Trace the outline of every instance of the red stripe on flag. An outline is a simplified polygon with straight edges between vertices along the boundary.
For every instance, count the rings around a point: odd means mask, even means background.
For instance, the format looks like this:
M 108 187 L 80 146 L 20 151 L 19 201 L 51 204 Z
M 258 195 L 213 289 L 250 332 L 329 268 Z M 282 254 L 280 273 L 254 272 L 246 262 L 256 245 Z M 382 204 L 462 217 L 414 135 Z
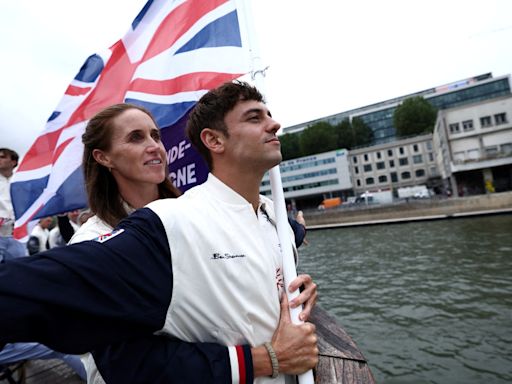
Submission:
M 159 95 L 171 95 L 180 92 L 203 90 L 215 88 L 219 84 L 235 79 L 243 75 L 244 74 L 235 74 L 211 72 L 197 72 L 180 76 L 173 79 L 165 80 L 159 80 L 135 79 L 131 84 L 129 88 L 130 91 L 141 92 Z
M 80 87 L 72 85 L 69 85 L 65 92 L 66 95 L 74 96 L 78 96 L 83 95 L 90 91 L 93 88 L 91 87 Z
M 53 153 L 60 135 L 62 129 L 58 129 L 58 130 L 44 134 L 38 137 L 25 156 L 17 171 L 27 171 L 32 170 L 50 165 L 53 159 Z
M 15 227 L 13 231 L 13 237 L 16 239 L 22 239 L 28 236 L 27 223 L 25 223 L 25 224 L 19 227 Z
M 244 354 L 242 346 L 237 345 L 239 346 L 236 346 L 236 350 L 237 354 L 239 371 L 239 380 L 240 384 L 245 384 L 246 382 L 246 371 Z
M 120 40 L 111 47 L 112 54 L 105 66 L 97 85 L 94 89 L 72 115 L 69 120 L 66 126 L 70 126 L 89 119 L 98 112 L 104 108 L 110 105 L 123 102 L 125 93 L 137 66 L 139 62 L 131 63 L 122 40 Z
M 186 32 L 196 23 L 196 21 L 209 12 L 228 1 L 229 0 L 212 0 L 208 1 L 200 0 L 192 0 L 183 3 L 166 16 L 155 32 L 151 41 L 144 55 L 143 61 L 147 60 L 155 56 L 169 48 Z

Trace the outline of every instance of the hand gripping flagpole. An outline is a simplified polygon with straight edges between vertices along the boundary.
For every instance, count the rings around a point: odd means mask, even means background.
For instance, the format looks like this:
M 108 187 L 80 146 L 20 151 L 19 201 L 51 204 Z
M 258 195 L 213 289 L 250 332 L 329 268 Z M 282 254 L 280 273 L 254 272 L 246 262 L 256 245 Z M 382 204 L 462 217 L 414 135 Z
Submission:
M 280 172 L 279 165 L 275 165 L 269 172 L 272 196 L 276 218 L 276 224 L 278 237 L 280 242 L 283 261 L 283 269 L 285 289 L 289 302 L 299 295 L 299 291 L 290 292 L 288 286 L 297 276 L 295 261 L 291 240 L 287 214 Z M 258 53 L 255 35 L 249 5 L 246 0 L 235 0 L 238 9 L 242 9 L 243 19 L 239 21 L 244 23 L 247 34 L 246 38 L 250 53 L 251 65 L 251 77 L 259 91 L 264 95 L 266 94 L 264 81 L 265 73 L 268 67 L 263 67 L 262 60 Z M 313 370 L 309 370 L 302 374 L 298 375 L 299 384 L 314 384 Z M 291 321 L 295 324 L 301 324 L 304 322 L 298 318 L 302 310 L 302 306 L 294 308 L 290 308 Z

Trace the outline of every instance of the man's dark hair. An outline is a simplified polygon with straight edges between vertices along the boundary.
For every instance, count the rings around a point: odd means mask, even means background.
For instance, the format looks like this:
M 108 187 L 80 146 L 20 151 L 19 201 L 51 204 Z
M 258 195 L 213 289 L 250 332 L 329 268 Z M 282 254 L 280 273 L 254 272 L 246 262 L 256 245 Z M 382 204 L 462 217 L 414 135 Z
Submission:
M 237 81 L 225 83 L 202 96 L 192 111 L 187 122 L 186 131 L 187 137 L 206 161 L 211 171 L 212 167 L 212 160 L 210 152 L 203 143 L 200 136 L 203 129 L 208 128 L 220 131 L 227 137 L 229 136 L 224 120 L 226 114 L 234 108 L 239 101 L 245 101 L 252 100 L 260 102 L 264 102 L 263 96 L 256 88 L 245 82 Z
M 15 163 L 14 167 L 16 167 L 18 164 L 19 157 L 17 153 L 13 150 L 6 148 L 0 148 L 0 153 L 2 153 L 2 152 L 8 156 L 10 156 L 11 160 L 15 161 Z

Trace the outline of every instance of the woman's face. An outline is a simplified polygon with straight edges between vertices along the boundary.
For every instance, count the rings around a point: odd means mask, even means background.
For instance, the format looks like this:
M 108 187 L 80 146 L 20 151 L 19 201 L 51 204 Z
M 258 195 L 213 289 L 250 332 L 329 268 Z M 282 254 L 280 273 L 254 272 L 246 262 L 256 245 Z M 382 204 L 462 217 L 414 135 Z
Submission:
M 151 184 L 155 186 L 163 181 L 166 176 L 166 153 L 160 137 L 160 132 L 150 117 L 145 113 L 137 109 L 128 109 L 113 119 L 112 124 L 113 129 L 110 149 L 103 152 L 105 164 L 110 170 L 120 189 L 125 187 L 132 188 L 139 186 Z

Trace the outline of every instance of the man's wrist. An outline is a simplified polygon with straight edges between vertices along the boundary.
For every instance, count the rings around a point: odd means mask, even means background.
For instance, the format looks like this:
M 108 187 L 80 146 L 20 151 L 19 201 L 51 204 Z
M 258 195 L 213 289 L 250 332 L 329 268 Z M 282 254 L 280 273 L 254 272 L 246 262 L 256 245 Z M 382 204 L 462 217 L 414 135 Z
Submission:
M 254 377 L 272 376 L 272 365 L 270 357 L 266 348 L 263 345 L 261 346 L 251 348 L 251 352 L 252 356 Z

